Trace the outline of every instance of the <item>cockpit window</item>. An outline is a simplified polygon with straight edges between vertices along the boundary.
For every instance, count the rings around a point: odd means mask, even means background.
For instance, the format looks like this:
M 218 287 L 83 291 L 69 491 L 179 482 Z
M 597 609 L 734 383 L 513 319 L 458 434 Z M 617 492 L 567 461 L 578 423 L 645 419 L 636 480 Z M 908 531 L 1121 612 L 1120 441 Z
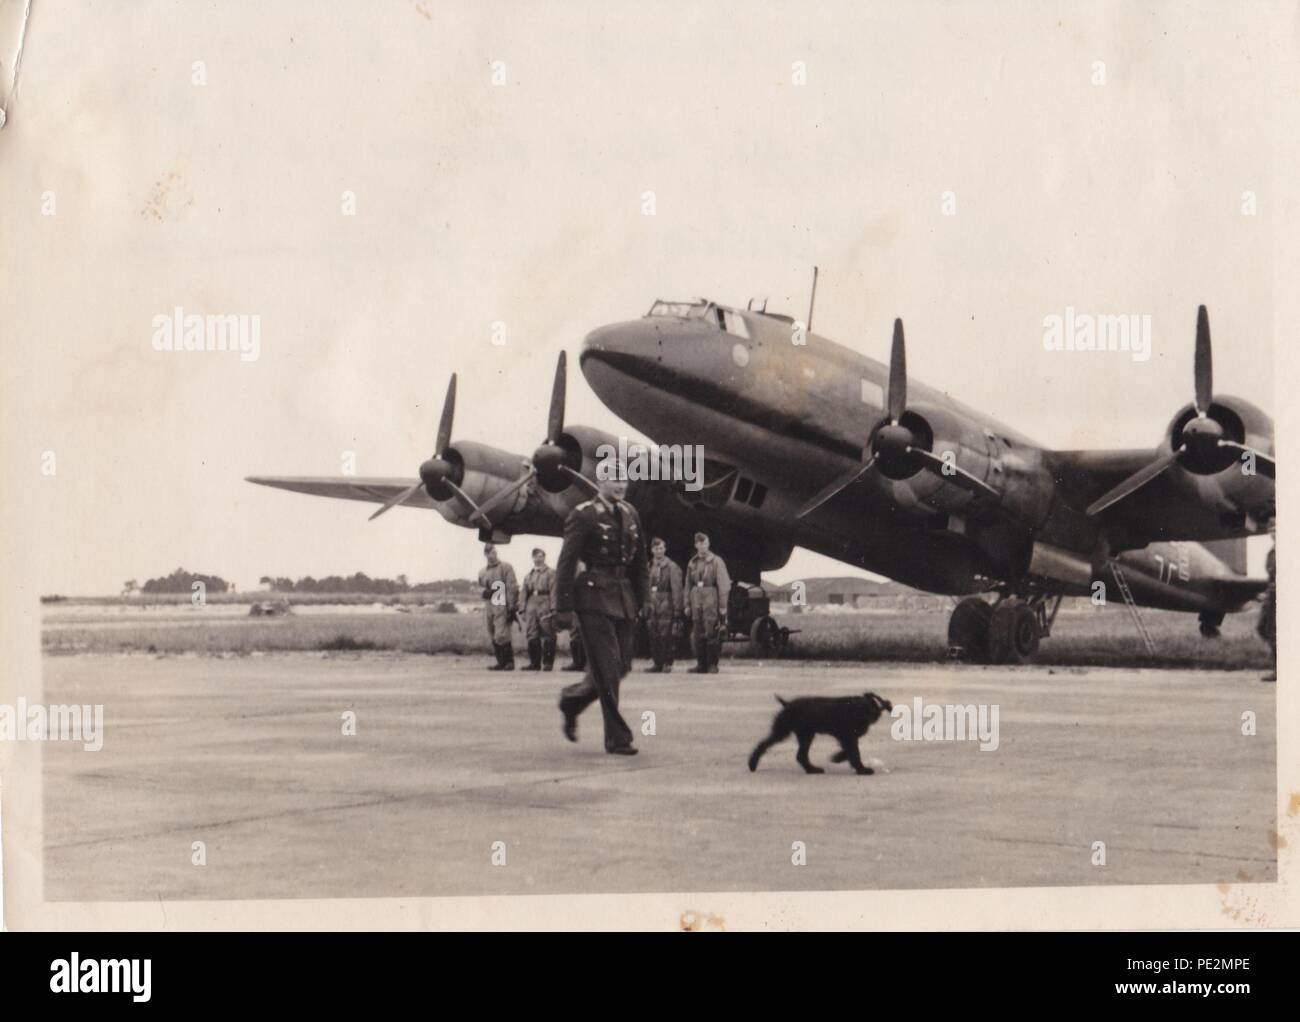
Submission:
M 700 299 L 688 301 L 672 301 L 656 300 L 648 314 L 653 317 L 691 318 L 699 318 L 704 316 L 710 304 Z
M 666 302 L 662 299 L 656 299 L 646 316 L 663 316 L 678 320 L 705 320 L 719 329 L 738 337 L 749 339 L 749 327 L 735 309 L 727 308 L 701 298 L 695 298 L 687 302 Z
M 749 331 L 744 319 L 736 312 L 730 309 L 719 309 L 724 330 L 732 335 L 749 340 Z
M 664 317 L 684 319 L 703 319 L 730 334 L 746 339 L 750 337 L 748 327 L 741 315 L 733 310 L 702 299 L 695 299 L 688 301 L 672 301 L 656 300 L 647 315 L 651 317 Z

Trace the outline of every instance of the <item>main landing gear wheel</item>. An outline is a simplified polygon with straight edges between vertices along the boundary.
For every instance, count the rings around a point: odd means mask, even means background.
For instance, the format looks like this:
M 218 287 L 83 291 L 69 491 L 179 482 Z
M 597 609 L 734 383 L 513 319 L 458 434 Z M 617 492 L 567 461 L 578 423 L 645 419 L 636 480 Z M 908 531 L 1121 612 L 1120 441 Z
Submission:
M 973 662 L 987 662 L 989 650 L 989 629 L 993 613 L 993 606 L 978 597 L 967 597 L 959 602 L 951 615 L 948 630 L 948 640 L 950 649 L 958 651 L 963 658 Z
M 1004 600 L 993 609 L 988 635 L 990 663 L 1024 663 L 1031 659 L 1038 649 L 1040 637 L 1039 625 L 1035 611 L 1029 604 L 1018 598 L 1013 597 Z

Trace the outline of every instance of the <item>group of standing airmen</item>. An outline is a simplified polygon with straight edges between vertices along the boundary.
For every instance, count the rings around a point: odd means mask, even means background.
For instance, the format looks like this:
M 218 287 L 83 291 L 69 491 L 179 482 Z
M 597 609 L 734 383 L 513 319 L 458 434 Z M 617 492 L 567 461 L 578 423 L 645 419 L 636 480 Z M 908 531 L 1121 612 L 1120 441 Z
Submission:
M 657 537 L 651 541 L 648 573 L 649 595 L 638 616 L 646 622 L 652 665 L 646 673 L 672 673 L 677 645 L 683 629 L 689 624 L 697 663 L 689 673 L 718 673 L 722 626 L 726 611 L 726 594 L 732 585 L 723 559 L 710 551 L 708 535 L 698 532 L 695 537 L 696 554 L 688 564 L 686 574 L 667 554 L 666 541 Z M 546 564 L 545 552 L 538 548 L 532 550 L 533 565 L 520 588 L 510 565 L 501 561 L 493 543 L 484 547 L 487 563 L 479 574 L 479 583 L 486 606 L 485 621 L 496 661 L 488 670 L 515 670 L 510 624 L 519 623 L 525 633 L 529 657 L 528 670 L 553 671 L 556 649 L 556 629 L 554 621 L 555 570 Z M 575 620 L 570 629 L 570 648 L 573 661 L 565 670 L 585 670 L 586 658 L 582 645 L 580 625 Z M 580 560 L 576 571 L 586 571 Z
M 649 543 L 649 559 L 638 511 L 624 500 L 626 481 L 601 480 L 598 495 L 576 507 L 566 518 L 559 562 L 554 570 L 547 566 L 544 551 L 533 549 L 533 567 L 524 580 L 522 615 L 519 608 L 520 590 L 511 567 L 501 561 L 493 544 L 485 546 L 486 563 L 478 579 L 485 605 L 487 628 L 497 662 L 489 670 L 515 670 L 510 626 L 517 620 L 525 628 L 531 670 L 553 670 L 556 631 L 569 630 L 573 663 L 565 670 L 586 670 L 583 679 L 563 689 L 560 700 L 566 738 L 577 741 L 577 716 L 593 702 L 600 701 L 607 753 L 635 756 L 631 730 L 618 712 L 619 684 L 631 666 L 637 620 L 645 620 L 653 663 L 649 673 L 671 672 L 677 638 L 689 618 L 696 662 L 690 673 L 717 673 L 730 581 L 724 561 L 710 550 L 708 535 L 695 534 L 695 553 L 685 571 L 667 557 L 666 542 L 656 537 Z
M 485 604 L 485 616 L 489 639 L 497 661 L 488 670 L 515 670 L 511 625 L 517 621 L 525 631 L 529 657 L 528 671 L 549 671 L 553 669 L 556 649 L 553 602 L 556 574 L 546 563 L 544 551 L 539 548 L 532 550 L 533 566 L 525 578 L 522 590 L 522 613 L 520 607 L 520 590 L 512 566 L 501 561 L 494 545 L 489 542 L 484 548 L 487 564 L 479 571 L 478 581 Z

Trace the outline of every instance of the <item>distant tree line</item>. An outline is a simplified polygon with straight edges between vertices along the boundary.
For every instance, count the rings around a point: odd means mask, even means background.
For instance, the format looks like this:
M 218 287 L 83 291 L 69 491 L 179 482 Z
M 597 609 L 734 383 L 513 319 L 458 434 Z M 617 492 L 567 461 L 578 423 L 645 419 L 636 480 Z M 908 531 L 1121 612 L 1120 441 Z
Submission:
M 318 579 L 308 576 L 296 580 L 285 577 L 261 576 L 258 584 L 278 593 L 308 593 L 389 595 L 429 592 L 452 594 L 473 594 L 477 592 L 477 585 L 470 579 L 439 580 L 425 583 L 411 584 L 403 573 L 395 579 L 373 578 L 360 572 L 348 577 L 333 575 Z M 162 594 L 193 593 L 193 582 L 200 581 L 208 594 L 235 592 L 235 585 L 218 576 L 189 571 L 183 568 L 178 568 L 168 576 L 149 579 L 142 586 L 134 579 L 126 581 L 121 589 L 124 596 Z
M 396 579 L 372 578 L 362 572 L 346 577 L 333 575 L 318 579 L 308 576 L 295 580 L 284 577 L 262 576 L 258 585 L 267 586 L 273 591 L 283 593 L 358 593 L 380 595 L 391 595 L 410 592 L 472 593 L 476 590 L 475 583 L 467 579 L 442 580 L 424 583 L 410 584 L 406 575 L 399 575 Z
M 218 576 L 188 571 L 182 568 L 177 568 L 171 574 L 164 577 L 148 579 L 138 591 L 145 594 L 162 594 L 181 593 L 190 594 L 194 589 L 193 582 L 201 582 L 207 593 L 223 593 L 233 589 L 231 583 Z M 124 593 L 131 596 L 136 590 L 135 580 L 130 580 L 124 586 Z

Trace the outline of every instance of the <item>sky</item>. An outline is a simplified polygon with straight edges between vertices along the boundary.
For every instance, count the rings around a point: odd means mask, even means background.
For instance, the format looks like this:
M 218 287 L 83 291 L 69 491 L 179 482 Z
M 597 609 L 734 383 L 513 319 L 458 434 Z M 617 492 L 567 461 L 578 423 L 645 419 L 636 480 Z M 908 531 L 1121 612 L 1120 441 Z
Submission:
M 820 266 L 816 332 L 885 360 L 893 317 L 906 319 L 909 373 L 1054 448 L 1155 446 L 1174 412 L 1191 398 L 1195 307 L 1207 304 L 1215 343 L 1215 387 L 1275 412 L 1273 360 L 1283 136 L 1293 129 L 1279 113 L 1280 37 L 1295 36 L 1295 14 L 1247 4 L 1226 20 L 1219 5 L 613 3 L 547 5 L 406 3 L 36 5 L 0 145 L 0 307 L 7 479 L 22 493 L 23 541 L 37 544 L 39 593 L 98 594 L 184 566 L 252 587 L 260 576 L 406 575 L 414 581 L 473 575 L 482 562 L 477 536 L 426 511 L 399 509 L 370 524 L 369 506 L 253 487 L 247 474 L 336 475 L 350 453 L 359 475 L 410 476 L 431 452 L 448 375 L 460 373 L 455 434 L 527 455 L 543 437 L 553 362 L 598 325 L 643 315 L 654 298 L 702 295 L 735 305 L 766 295 L 770 310 L 804 314 L 813 264 Z M 1044 317 L 1075 313 L 1150 315 L 1153 357 L 1043 350 Z M 153 320 L 173 311 L 260 316 L 260 356 L 154 350 Z M 594 396 L 571 361 L 567 420 L 630 433 Z M 803 551 L 773 578 L 860 573 Z M 533 542 L 519 537 L 506 554 L 521 569 Z

